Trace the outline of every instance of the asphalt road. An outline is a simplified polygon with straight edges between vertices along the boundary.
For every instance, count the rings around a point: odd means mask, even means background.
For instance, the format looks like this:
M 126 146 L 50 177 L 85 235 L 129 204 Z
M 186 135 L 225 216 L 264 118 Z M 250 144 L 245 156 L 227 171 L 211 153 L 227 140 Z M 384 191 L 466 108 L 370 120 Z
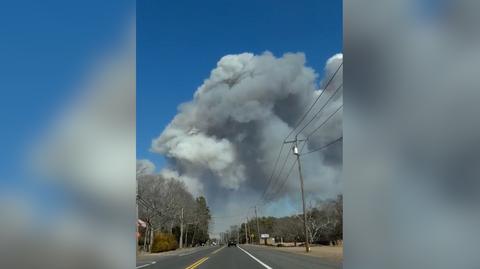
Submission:
M 334 264 L 324 261 L 319 258 L 280 251 L 273 248 L 266 248 L 248 245 L 239 245 L 239 247 L 201 247 L 193 249 L 160 256 L 156 256 L 142 257 L 137 260 L 137 269 L 143 268 L 148 269 L 244 269 L 287 269 L 333 269 L 342 268 L 341 265 Z

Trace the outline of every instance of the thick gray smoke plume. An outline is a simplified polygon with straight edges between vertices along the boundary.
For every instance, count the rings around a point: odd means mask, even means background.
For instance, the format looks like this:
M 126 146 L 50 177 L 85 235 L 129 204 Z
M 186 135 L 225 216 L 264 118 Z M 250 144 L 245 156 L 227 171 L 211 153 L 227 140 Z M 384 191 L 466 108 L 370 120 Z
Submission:
M 153 163 L 149 160 L 146 159 L 136 160 L 136 170 L 137 175 L 147 174 L 151 174 L 155 172 L 155 164 Z
M 166 156 L 169 161 L 169 166 L 159 173 L 184 181 L 193 192 L 205 194 L 215 216 L 219 212 L 226 215 L 243 214 L 245 210 L 238 210 L 252 204 L 259 198 L 266 186 L 282 142 L 314 100 L 322 91 L 327 79 L 335 72 L 342 61 L 342 54 L 335 55 L 326 62 L 325 77 L 322 81 L 314 70 L 306 65 L 305 55 L 301 53 L 288 53 L 278 58 L 267 52 L 259 56 L 248 53 L 223 56 L 212 71 L 210 76 L 197 90 L 192 101 L 180 105 L 179 112 L 158 138 L 153 140 L 151 150 Z M 305 172 L 306 189 L 309 199 L 323 199 L 333 197 L 341 191 L 339 178 L 342 159 L 340 143 L 323 151 L 306 155 L 302 161 Z M 291 155 L 280 179 L 275 177 L 268 192 L 275 203 L 287 199 L 292 206 L 282 212 L 267 208 L 264 213 L 281 215 L 298 210 L 298 176 L 295 170 L 281 190 L 281 184 L 291 165 L 293 158 L 290 148 L 286 146 L 280 163 L 286 155 Z M 312 150 L 342 135 L 341 110 L 330 121 L 312 136 L 304 151 Z M 328 115 L 335 111 L 342 103 L 341 89 L 325 107 L 323 111 L 298 137 L 304 137 L 322 123 Z M 320 100 L 306 118 L 307 123 L 342 83 L 342 74 L 341 69 Z

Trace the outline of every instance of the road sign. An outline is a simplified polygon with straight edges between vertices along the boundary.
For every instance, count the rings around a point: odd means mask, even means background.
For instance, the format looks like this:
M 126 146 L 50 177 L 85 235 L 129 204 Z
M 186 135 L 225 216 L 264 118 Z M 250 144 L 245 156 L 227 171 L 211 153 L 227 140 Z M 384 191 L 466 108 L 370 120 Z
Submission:
M 269 238 L 269 234 L 261 234 L 261 238 L 264 239 L 268 239 Z

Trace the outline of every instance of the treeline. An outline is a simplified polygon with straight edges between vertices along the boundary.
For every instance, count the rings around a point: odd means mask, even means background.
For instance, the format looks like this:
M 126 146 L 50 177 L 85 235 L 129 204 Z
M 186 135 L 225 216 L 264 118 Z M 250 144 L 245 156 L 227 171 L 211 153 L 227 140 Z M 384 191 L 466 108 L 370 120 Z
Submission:
M 179 247 L 181 238 L 183 246 L 194 246 L 204 243 L 209 240 L 209 224 L 211 219 L 211 215 L 205 198 L 200 196 L 196 198 L 188 191 L 184 183 L 174 179 L 165 178 L 157 174 L 145 174 L 137 173 L 137 182 L 138 186 L 137 193 L 138 217 L 140 220 L 146 223 L 146 227 L 139 227 L 138 248 L 145 251 L 153 252 L 157 252 L 175 249 Z M 183 223 L 183 235 L 181 236 L 181 223 Z
M 329 245 L 336 245 L 341 244 L 343 237 L 343 196 L 340 195 L 335 199 L 319 202 L 315 204 L 311 203 L 308 205 L 307 216 L 307 226 L 310 243 Z M 272 217 L 259 217 L 258 221 L 259 225 L 260 233 L 267 234 L 274 238 L 276 243 L 285 242 L 291 242 L 296 243 L 305 241 L 303 222 L 303 214 L 299 214 L 280 218 Z M 244 243 L 248 240 L 251 243 L 258 243 L 258 235 L 256 219 L 254 218 L 249 220 L 246 226 L 245 222 L 240 225 L 231 226 L 225 234 L 228 240 L 239 240 L 240 243 Z M 247 237 L 245 236 L 245 226 L 248 230 Z

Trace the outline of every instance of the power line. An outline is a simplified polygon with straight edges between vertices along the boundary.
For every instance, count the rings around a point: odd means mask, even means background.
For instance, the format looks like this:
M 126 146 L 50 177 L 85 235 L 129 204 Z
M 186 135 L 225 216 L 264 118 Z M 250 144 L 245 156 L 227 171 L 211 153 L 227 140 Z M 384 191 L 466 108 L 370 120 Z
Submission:
M 343 104 L 338 108 L 325 119 L 318 127 L 307 136 L 306 140 L 308 140 L 313 133 L 317 131 L 329 121 L 343 106 Z M 288 181 L 288 179 L 297 161 L 296 161 L 292 163 L 292 164 L 287 175 L 283 181 L 281 187 L 277 190 L 275 195 L 271 197 L 272 198 L 268 201 L 272 201 L 283 189 L 285 185 L 286 181 Z M 299 152 L 300 155 L 304 155 L 302 153 L 307 143 L 305 140 Z M 320 150 L 334 143 L 330 142 L 329 145 L 323 146 L 323 148 L 321 148 L 314 150 L 316 151 Z M 313 151 L 305 153 L 305 154 L 312 153 Z M 332 141 L 335 142 L 339 142 L 337 141 Z
M 287 151 L 287 154 L 285 158 L 282 166 L 278 173 L 278 176 L 276 178 L 278 179 L 281 175 L 286 165 L 286 164 L 290 157 L 290 153 L 289 155 Z M 274 189 L 276 185 L 275 183 L 272 187 L 272 189 Z M 266 196 L 262 198 L 268 199 L 267 198 L 268 196 Z
M 285 140 L 294 132 L 303 121 L 313 108 L 315 104 L 316 104 L 323 94 L 327 89 L 330 84 L 333 80 L 340 69 L 343 65 L 343 60 L 342 62 L 338 67 L 334 73 L 330 78 L 326 84 L 323 91 L 320 94 L 311 105 L 308 110 L 304 113 L 299 121 L 291 131 L 286 137 Z
M 281 186 L 277 191 L 276 195 L 272 197 L 272 199 L 270 201 L 274 199 L 283 189 L 290 176 L 293 169 L 298 160 L 296 159 L 295 159 L 291 166 L 287 175 L 284 179 Z M 301 148 L 299 152 L 299 154 L 301 154 L 306 144 L 307 143 L 304 143 Z
M 308 134 L 303 144 L 299 153 L 302 154 L 303 151 L 307 142 L 306 142 L 310 137 L 330 120 L 343 106 L 343 104 L 338 108 L 325 119 L 318 127 Z M 283 188 L 296 162 L 294 162 L 291 167 L 288 175 L 284 180 L 281 187 L 280 188 L 276 193 L 269 201 L 273 200 L 276 196 Z
M 137 196 L 137 200 L 140 201 L 143 206 L 148 209 L 152 209 L 155 210 L 155 207 L 153 206 L 148 202 L 139 196 Z
M 343 84 L 343 82 L 331 95 L 330 97 L 319 110 L 315 114 L 310 121 L 307 122 L 299 132 L 297 132 L 296 136 L 302 132 L 308 125 L 312 123 L 315 118 L 320 114 L 333 98 L 339 91 L 342 88 Z M 283 149 L 284 145 L 283 143 L 282 146 L 278 156 L 277 157 L 272 174 L 269 180 L 269 182 L 260 199 L 258 200 L 260 201 L 263 199 L 267 191 L 271 184 L 273 177 L 271 177 L 275 174 L 274 172 L 278 163 L 278 160 Z M 278 174 L 280 176 L 288 159 L 290 155 L 287 155 L 283 164 L 283 165 Z M 294 128 L 290 134 L 286 136 L 285 141 L 298 126 Z M 338 69 L 336 70 L 338 71 L 341 65 L 340 65 Z M 302 122 L 303 120 L 306 117 L 303 117 Z M 307 140 L 308 138 L 310 136 L 307 136 Z M 321 92 L 323 93 L 326 89 L 325 90 Z M 318 130 L 319 128 L 315 129 Z M 311 111 L 311 109 L 308 110 Z
M 277 195 L 280 189 L 281 190 L 285 184 L 284 182 L 286 179 L 284 181 L 280 181 L 283 169 L 282 167 L 282 169 L 278 175 L 279 181 L 277 182 L 283 182 L 282 185 L 283 183 L 282 187 L 278 188 L 277 189 L 275 192 L 274 190 L 270 196 L 271 197 L 265 197 L 265 202 L 268 202 L 273 200 Z M 292 172 L 293 166 L 294 166 L 296 162 L 295 158 L 292 164 L 292 165 L 288 171 L 287 179 L 289 177 Z M 288 154 L 286 159 L 285 160 L 284 164 L 283 162 L 283 166 L 284 168 L 287 163 L 287 161 L 291 155 L 289 154 Z M 305 141 L 300 141 L 305 143 L 307 142 Z
M 137 199 L 143 207 L 149 210 L 151 210 L 156 214 L 153 216 L 161 216 L 163 215 L 162 212 L 149 202 L 148 202 L 139 196 L 137 196 Z
M 279 160 L 284 147 L 284 146 L 283 142 L 279 152 L 274 165 L 273 169 L 265 189 L 260 198 L 257 202 L 256 204 L 262 200 L 270 186 L 271 183 Z M 282 169 L 283 171 L 283 168 Z
M 310 151 L 303 154 L 302 153 L 304 149 L 305 148 L 306 142 L 303 144 L 299 152 L 301 156 L 322 150 L 342 140 L 343 140 L 343 136 L 340 137 L 316 149 Z M 269 199 L 271 200 L 266 200 L 266 202 L 273 200 L 283 189 L 291 174 L 295 165 L 298 161 L 298 159 L 295 159 L 290 167 L 290 168 L 287 174 L 282 182 L 281 186 L 274 195 Z M 247 219 L 250 215 L 247 210 L 245 215 Z M 332 115 L 336 113 L 339 109 L 337 109 Z M 328 121 L 331 117 L 330 117 L 324 122 Z M 256 218 L 258 221 L 258 217 L 256 214 Z M 248 225 L 246 221 L 245 226 Z M 248 208 L 251 209 L 252 207 Z M 250 219 L 252 219 L 251 216 Z M 258 226 L 257 229 L 258 231 Z
M 284 139 L 285 142 L 288 138 L 301 124 L 322 96 L 327 90 L 330 84 L 333 80 L 343 65 L 343 61 L 337 68 L 333 74 L 326 83 L 324 88 L 320 94 L 310 106 L 308 110 L 303 114 L 301 118 L 290 132 Z M 267 184 L 265 189 L 256 204 L 257 204 L 264 199 L 266 199 L 266 194 L 272 183 L 274 178 L 279 178 L 287 162 L 290 155 L 288 153 L 279 172 L 278 177 L 274 177 L 277 166 L 282 152 L 284 147 L 284 144 L 283 142 L 281 148 L 278 154 L 273 168 Z M 335 91 L 320 109 L 314 116 L 302 129 L 302 130 L 297 133 L 297 135 L 307 127 L 317 116 L 326 106 L 339 90 L 343 86 L 343 82 L 342 85 L 338 87 Z
M 306 144 L 306 142 L 311 136 L 328 122 L 342 107 L 343 109 L 343 104 L 342 104 L 321 123 L 320 125 L 307 135 L 303 145 L 302 146 L 300 153 L 302 152 Z M 291 167 L 287 176 L 282 183 L 282 187 L 275 192 L 274 192 L 272 197 L 270 198 L 265 197 L 265 202 L 272 201 L 283 188 L 296 162 L 294 162 Z M 290 156 L 289 153 L 286 157 L 281 169 L 278 174 L 279 178 Z M 329 100 L 334 96 L 332 94 L 332 96 Z M 342 86 L 340 86 L 337 90 L 341 87 Z
M 289 176 L 290 178 L 291 172 L 292 172 L 294 167 L 297 162 L 295 159 L 291 166 L 288 173 L 284 179 L 281 186 L 275 193 L 268 201 L 272 201 L 283 189 L 285 185 L 285 184 L 288 180 Z
M 334 91 L 334 92 L 330 97 L 320 109 L 321 110 L 317 111 L 313 118 L 297 133 L 297 135 L 305 129 L 323 110 L 333 98 L 342 87 L 343 83 Z M 338 109 L 327 118 L 323 123 L 307 136 L 307 141 L 310 136 L 324 125 L 334 114 L 338 112 L 338 110 L 344 105 L 341 105 Z M 286 163 L 290 156 L 288 153 L 287 155 L 281 169 L 280 170 L 278 174 L 278 176 L 280 176 L 286 164 Z M 267 187 L 259 200 L 260 201 L 263 199 L 268 189 L 268 187 Z M 277 166 L 280 155 L 281 154 L 279 154 L 275 163 L 274 169 Z M 285 144 L 284 142 L 281 147 L 280 153 L 281 153 Z M 272 180 L 272 178 L 271 176 L 268 185 L 269 187 Z M 274 172 L 275 170 L 272 171 Z
M 343 136 L 342 136 L 338 138 L 318 148 L 307 152 L 301 155 L 305 155 L 322 150 L 329 147 L 330 146 L 338 142 L 343 140 Z
M 343 108 L 343 104 L 339 106 L 333 113 L 328 116 L 326 120 L 321 123 L 323 124 L 321 124 L 311 132 L 307 135 L 307 139 L 311 137 L 311 135 L 317 131 L 327 123 L 330 119 L 331 118 L 341 109 Z
M 296 133 L 296 137 L 299 134 L 319 115 L 328 104 L 339 91 L 343 86 L 343 82 L 339 87 L 337 87 L 335 91 L 331 95 L 330 97 L 320 109 L 320 110 L 316 112 L 314 116 L 312 117 L 310 121 L 307 122 L 307 124 L 305 124 L 301 130 Z

